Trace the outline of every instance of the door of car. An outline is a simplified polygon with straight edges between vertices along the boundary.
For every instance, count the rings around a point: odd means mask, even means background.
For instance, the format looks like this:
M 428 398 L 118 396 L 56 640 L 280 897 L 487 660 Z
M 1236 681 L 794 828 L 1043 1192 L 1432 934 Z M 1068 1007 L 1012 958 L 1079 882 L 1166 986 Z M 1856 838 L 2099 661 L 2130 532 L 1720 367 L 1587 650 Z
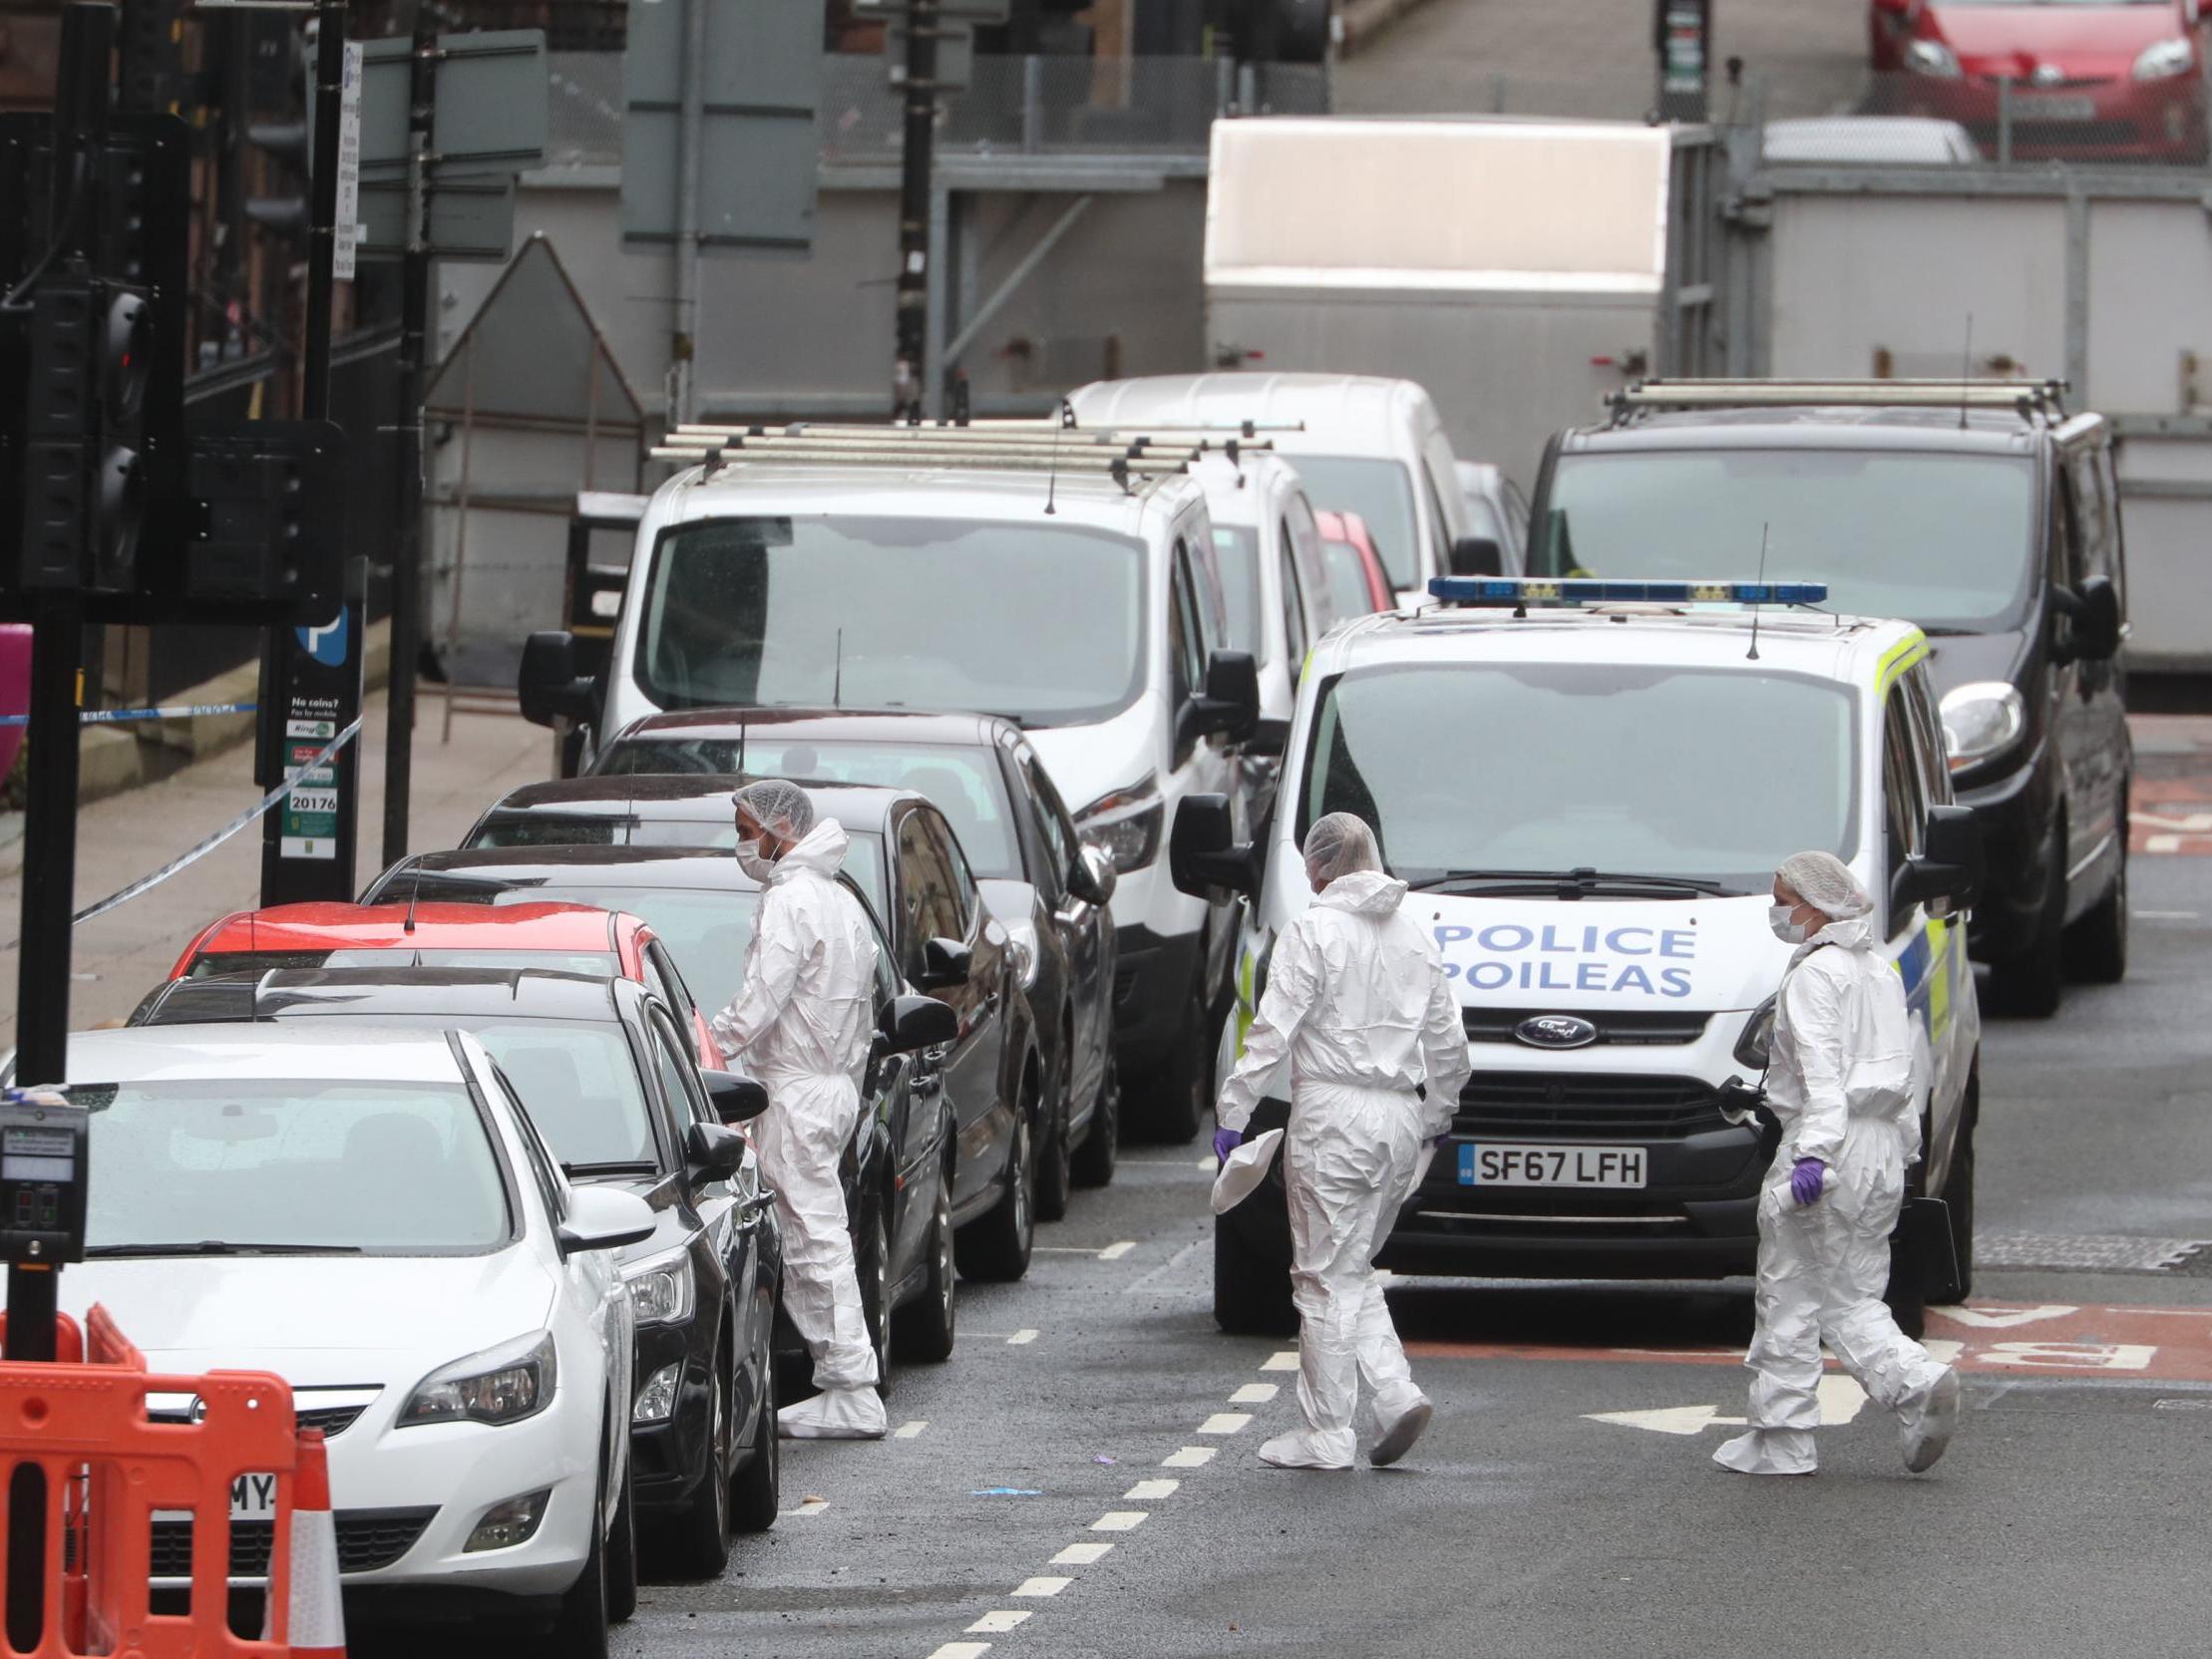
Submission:
M 896 1169 L 887 1221 L 892 1285 L 897 1287 L 925 1243 L 943 1159 L 939 1123 L 943 1110 L 942 1068 L 935 1050 L 899 1054 L 881 1039 L 872 1046 L 870 1063 L 863 1082 L 863 1118 L 882 1125 Z M 872 989 L 871 1018 L 874 1030 L 884 1032 L 895 1001 L 907 990 L 893 947 L 872 912 L 869 919 L 879 947 Z
M 1900 974 L 1922 1048 L 1922 1076 L 1928 1088 L 1930 1146 L 1949 1146 L 1965 1075 L 1953 1036 L 1953 1023 L 1972 990 L 1966 961 L 1963 919 L 1933 913 L 1950 906 L 1897 901 L 1897 879 L 1907 862 L 1922 853 L 1930 808 L 1951 802 L 1947 762 L 1924 664 L 1915 664 L 1897 679 L 1883 699 L 1881 768 L 1883 855 L 1880 864 L 1884 889 L 1877 897 L 1877 915 L 1886 917 L 1885 953 Z
M 1073 1046 L 1070 1058 L 1070 1099 L 1078 1104 L 1092 1101 L 1099 1090 L 1112 1034 L 1112 921 L 1109 907 L 1078 898 L 1069 888 L 1070 873 L 1083 852 L 1072 819 L 1033 750 L 1024 742 L 1010 752 L 1016 775 L 1014 791 L 1029 822 L 1024 839 L 1034 837 L 1040 853 L 1030 872 L 1060 938 L 1068 964 Z
M 2101 894 L 2125 852 L 2124 831 L 2130 749 L 2125 719 L 2124 682 L 2118 658 L 2086 658 L 2073 665 L 2071 683 L 2063 695 L 2059 734 L 2069 802 L 2068 871 L 2075 872 L 2074 908 L 2084 908 Z M 2101 577 L 2112 583 L 2125 616 L 2125 590 L 2116 499 L 2104 430 L 2100 422 L 2064 446 L 2062 494 L 2070 522 L 2074 582 Z
M 1222 736 L 1192 739 L 1180 728 L 1187 702 L 1204 689 L 1211 654 L 1223 648 L 1218 583 L 1214 576 L 1210 545 L 1189 534 L 1176 537 L 1171 568 L 1169 615 L 1170 684 L 1169 715 L 1173 731 L 1175 776 L 1167 790 L 1167 820 L 1170 825 L 1182 798 L 1203 793 L 1228 795 L 1232 804 L 1233 828 L 1239 839 L 1249 838 L 1254 809 L 1233 748 Z M 1207 996 L 1226 983 L 1233 928 L 1234 897 L 1225 897 L 1212 904 L 1211 949 L 1201 984 Z

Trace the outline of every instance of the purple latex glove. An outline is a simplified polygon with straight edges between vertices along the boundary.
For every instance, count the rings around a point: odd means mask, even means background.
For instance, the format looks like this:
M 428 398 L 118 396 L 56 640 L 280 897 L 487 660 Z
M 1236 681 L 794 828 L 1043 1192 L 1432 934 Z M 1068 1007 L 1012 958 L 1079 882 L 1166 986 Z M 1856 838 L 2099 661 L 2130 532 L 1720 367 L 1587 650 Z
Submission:
M 1213 1143 L 1218 1161 L 1226 1162 L 1231 1153 L 1243 1143 L 1244 1137 L 1241 1131 L 1230 1129 L 1218 1129 Z
M 1790 1188 L 1793 1199 L 1799 1205 L 1808 1205 L 1818 1200 L 1822 1193 L 1826 1168 L 1824 1161 L 1818 1159 L 1807 1158 L 1796 1161 L 1790 1178 Z

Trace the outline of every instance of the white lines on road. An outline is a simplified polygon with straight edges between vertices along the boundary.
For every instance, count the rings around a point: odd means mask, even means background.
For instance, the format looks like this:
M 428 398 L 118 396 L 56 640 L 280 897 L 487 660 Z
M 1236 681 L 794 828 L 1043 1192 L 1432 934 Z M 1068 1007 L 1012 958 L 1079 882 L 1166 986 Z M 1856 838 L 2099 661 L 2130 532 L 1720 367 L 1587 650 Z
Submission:
M 1139 1482 L 1124 1494 L 1124 1501 L 1154 1501 L 1171 1495 L 1179 1490 L 1180 1482 L 1172 1479 L 1156 1479 Z
M 1149 1511 L 1137 1510 L 1108 1511 L 1090 1525 L 1091 1531 L 1122 1532 L 1133 1531 L 1149 1518 Z
M 1016 1598 L 1039 1598 L 1055 1596 L 1073 1583 L 1073 1578 L 1065 1576 L 1043 1575 L 1026 1578 L 1011 1594 Z
M 1134 1241 L 1120 1240 L 1103 1247 L 1046 1245 L 1040 1244 L 1031 1246 L 1034 1253 L 1060 1253 L 1090 1256 L 1103 1261 L 1117 1261 L 1135 1248 Z
M 1098 1252 L 1099 1259 L 1106 1261 L 1117 1260 L 1126 1255 L 1134 1249 L 1135 1241 L 1121 1240 L 1113 1243 Z
M 1217 1456 L 1217 1449 L 1210 1447 L 1183 1447 L 1164 1460 L 1162 1468 L 1191 1469 L 1202 1467 L 1211 1462 Z
M 1035 1329 L 1024 1328 L 1017 1331 L 1005 1339 L 1007 1345 L 1021 1346 L 1033 1343 L 1040 1333 Z
M 2136 909 L 2131 912 L 2134 918 L 2152 920 L 2195 921 L 2201 919 L 2198 911 L 2190 910 Z
M 1212 1155 L 1208 1154 L 1196 1161 L 1195 1168 L 1207 1171 L 1218 1172 L 1221 1161 Z
M 785 1518 L 818 1514 L 830 1506 L 827 1498 L 810 1495 L 795 1507 L 783 1510 L 782 1513 Z
M 988 1612 L 966 1628 L 969 1634 L 993 1634 L 1010 1632 L 1032 1616 L 1031 1611 L 1003 1609 Z
M 913 1420 L 902 1425 L 893 1432 L 893 1439 L 910 1440 L 918 1437 L 927 1428 L 927 1420 Z
M 1087 1565 L 1096 1563 L 1115 1547 L 1113 1543 L 1105 1541 L 1090 1542 L 1086 1541 L 1069 1544 L 1050 1559 L 1049 1565 Z
M 1259 1368 L 1264 1372 L 1289 1372 L 1297 1370 L 1299 1362 L 1297 1353 L 1294 1349 L 1275 1352 Z
M 1252 1413 L 1214 1413 L 1200 1426 L 1197 1432 L 1202 1435 L 1228 1436 L 1238 1434 L 1252 1422 Z
M 991 1644 L 986 1642 L 952 1642 L 943 1644 L 933 1650 L 927 1659 L 979 1659 L 989 1651 Z
M 1278 1385 L 1271 1383 L 1251 1383 L 1239 1387 L 1230 1398 L 1230 1403 L 1238 1405 L 1265 1404 L 1273 1400 L 1279 1392 Z

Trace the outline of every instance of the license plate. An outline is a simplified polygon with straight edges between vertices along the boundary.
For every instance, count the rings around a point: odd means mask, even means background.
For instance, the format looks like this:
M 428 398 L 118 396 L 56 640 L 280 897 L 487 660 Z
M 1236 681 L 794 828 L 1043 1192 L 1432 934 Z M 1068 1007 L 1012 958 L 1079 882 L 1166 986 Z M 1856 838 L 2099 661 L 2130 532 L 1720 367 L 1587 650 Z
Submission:
M 2017 94 L 2012 101 L 2014 113 L 2021 118 L 2064 122 L 2089 122 L 2096 118 L 2096 106 L 2093 98 L 2081 96 L 2067 96 Z
M 1647 1150 L 1642 1148 L 1580 1146 L 1562 1146 L 1464 1143 L 1459 1150 L 1459 1183 L 1464 1185 L 1523 1187 L 1568 1187 L 1638 1189 L 1647 1185 Z
M 230 1517 L 232 1521 L 272 1521 L 276 1511 L 277 1477 L 273 1474 L 248 1474 L 233 1479 L 230 1492 Z M 153 1521 L 188 1521 L 193 1517 L 189 1510 L 156 1510 L 152 1515 Z

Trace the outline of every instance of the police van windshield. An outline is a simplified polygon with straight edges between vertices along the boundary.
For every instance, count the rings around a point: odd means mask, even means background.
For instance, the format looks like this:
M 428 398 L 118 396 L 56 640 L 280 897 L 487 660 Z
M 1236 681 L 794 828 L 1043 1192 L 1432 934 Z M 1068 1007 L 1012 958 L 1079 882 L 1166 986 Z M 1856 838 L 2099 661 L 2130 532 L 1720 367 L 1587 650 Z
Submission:
M 663 537 L 653 556 L 635 668 L 642 690 L 664 708 L 739 705 L 902 708 L 998 713 L 1032 727 L 1092 723 L 1130 706 L 1141 689 L 1143 550 L 1134 539 L 1046 519 L 1040 513 L 1019 523 L 830 515 L 721 519 L 680 526 Z
M 1832 608 L 1849 614 L 1910 619 L 1933 631 L 1994 632 L 2020 627 L 2034 573 L 2031 462 L 2011 456 L 1796 449 L 1604 453 L 1560 458 L 1531 565 L 1533 573 L 1623 577 L 1754 579 L 1764 535 L 1768 579 L 1826 581 Z
M 1855 743 L 1852 696 L 1835 683 L 1744 667 L 1721 670 L 1593 662 L 1558 664 L 1441 664 L 1380 667 L 1346 674 L 1322 690 L 1298 803 L 1297 836 L 1326 812 L 1351 811 L 1375 825 L 1386 866 L 1399 877 L 1419 882 L 1461 871 L 1566 871 L 1580 868 L 1711 883 L 1738 892 L 1764 891 L 1779 860 L 1797 850 L 1823 848 L 1849 861 L 1856 849 Z

